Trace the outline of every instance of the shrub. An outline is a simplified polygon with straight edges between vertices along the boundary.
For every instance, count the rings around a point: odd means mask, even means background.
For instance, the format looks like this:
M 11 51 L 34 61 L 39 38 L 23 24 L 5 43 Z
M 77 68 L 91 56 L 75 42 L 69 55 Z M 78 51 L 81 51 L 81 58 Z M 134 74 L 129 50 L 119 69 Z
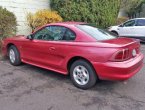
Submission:
M 97 26 L 102 27 L 107 27 L 116 23 L 116 19 L 119 11 L 120 4 L 120 0 L 51 0 L 51 5 L 52 9 L 57 10 L 62 17 L 65 21 L 79 21 L 91 23 L 95 23 Z
M 126 21 L 130 19 L 127 17 L 119 17 L 121 18 L 117 18 L 117 25 L 121 24 Z
M 133 18 L 137 17 L 137 13 L 139 17 L 140 15 L 143 10 L 143 6 L 145 2 L 145 0 L 121 0 L 121 8 L 123 8 L 128 15 L 129 18 Z
M 17 27 L 16 19 L 15 15 L 11 12 L 9 11 L 5 8 L 2 8 L 0 5 L 0 51 L 1 49 L 1 43 L 2 39 L 7 38 L 5 37 L 13 36 L 16 32 L 16 25 Z
M 40 10 L 35 13 L 34 14 L 30 13 L 27 14 L 27 18 L 28 26 L 31 26 L 29 27 L 33 30 L 32 31 L 36 28 L 45 24 L 53 23 L 57 22 L 61 22 L 62 20 L 61 15 L 60 17 L 57 13 L 57 11 L 53 11 L 44 9 L 42 10 Z
M 9 11 L 5 8 L 2 8 L 0 5 L 0 40 L 1 40 L 6 37 L 8 37 L 14 35 L 16 32 L 16 25 L 17 27 L 16 19 L 15 15 L 11 12 Z

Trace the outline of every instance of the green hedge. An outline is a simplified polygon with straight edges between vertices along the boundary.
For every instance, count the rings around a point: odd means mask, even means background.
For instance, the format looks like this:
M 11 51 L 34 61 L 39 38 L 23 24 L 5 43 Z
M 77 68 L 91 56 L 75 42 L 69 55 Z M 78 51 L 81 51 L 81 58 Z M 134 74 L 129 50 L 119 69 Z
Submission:
M 80 21 L 84 22 L 93 23 L 97 24 L 98 27 L 100 27 L 104 28 L 109 26 L 115 24 L 116 20 L 119 10 L 120 4 L 120 0 L 51 0 L 51 8 L 55 10 L 57 10 L 64 20 L 65 21 Z
M 2 8 L 0 5 L 0 42 L 3 38 L 8 37 L 14 35 L 16 32 L 16 25 L 17 27 L 16 18 L 15 16 L 12 12 L 8 11 L 6 8 Z

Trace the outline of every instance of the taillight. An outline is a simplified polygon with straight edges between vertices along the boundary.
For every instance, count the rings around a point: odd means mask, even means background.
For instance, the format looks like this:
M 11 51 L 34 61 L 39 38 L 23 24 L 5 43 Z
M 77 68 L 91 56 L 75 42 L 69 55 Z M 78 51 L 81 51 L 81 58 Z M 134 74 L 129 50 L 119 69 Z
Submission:
M 141 53 L 140 52 L 140 47 L 137 47 L 136 50 L 137 54 Z
M 124 61 L 130 58 L 128 57 L 130 56 L 129 53 L 129 49 L 123 49 L 118 51 L 113 55 L 113 58 L 112 56 L 111 61 Z

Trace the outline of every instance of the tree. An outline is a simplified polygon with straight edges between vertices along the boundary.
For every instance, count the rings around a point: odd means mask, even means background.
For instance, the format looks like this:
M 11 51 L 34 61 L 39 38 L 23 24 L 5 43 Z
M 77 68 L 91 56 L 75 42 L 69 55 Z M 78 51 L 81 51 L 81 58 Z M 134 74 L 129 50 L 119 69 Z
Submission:
M 16 32 L 16 28 L 17 24 L 15 15 L 11 12 L 9 11 L 5 8 L 2 8 L 0 5 L 0 42 L 3 38 L 8 37 L 14 35 Z
M 17 24 L 15 15 L 11 12 L 9 11 L 5 8 L 2 8 L 0 5 L 0 50 L 1 52 L 1 48 L 2 40 L 7 37 L 15 35 L 16 31 L 17 27 L 16 29 Z
M 142 6 L 145 2 L 145 0 L 121 0 L 121 8 L 124 8 L 126 12 L 127 13 L 129 18 L 133 18 L 137 16 L 136 15 L 138 12 L 140 14 L 142 10 Z
M 64 20 L 65 21 L 79 21 L 91 23 L 95 23 L 98 27 L 103 27 L 103 28 L 107 27 L 116 23 L 116 18 L 117 18 L 120 6 L 120 0 L 51 0 L 51 5 L 52 9 L 57 10 Z

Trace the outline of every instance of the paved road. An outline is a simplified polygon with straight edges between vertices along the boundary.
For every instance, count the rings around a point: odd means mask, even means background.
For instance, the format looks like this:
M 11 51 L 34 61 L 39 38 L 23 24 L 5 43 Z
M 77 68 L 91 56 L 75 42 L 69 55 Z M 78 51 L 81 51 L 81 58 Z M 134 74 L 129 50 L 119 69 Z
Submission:
M 117 82 L 101 81 L 92 89 L 84 91 L 76 88 L 73 86 L 68 76 L 64 76 L 53 72 L 36 67 L 29 65 L 24 64 L 18 67 L 11 66 L 8 62 L 8 60 L 1 60 L 0 63 L 0 110 L 145 110 L 145 65 L 139 73 L 132 78 L 127 81 L 123 82 Z M 143 44 L 141 49 L 145 56 L 145 44 Z

